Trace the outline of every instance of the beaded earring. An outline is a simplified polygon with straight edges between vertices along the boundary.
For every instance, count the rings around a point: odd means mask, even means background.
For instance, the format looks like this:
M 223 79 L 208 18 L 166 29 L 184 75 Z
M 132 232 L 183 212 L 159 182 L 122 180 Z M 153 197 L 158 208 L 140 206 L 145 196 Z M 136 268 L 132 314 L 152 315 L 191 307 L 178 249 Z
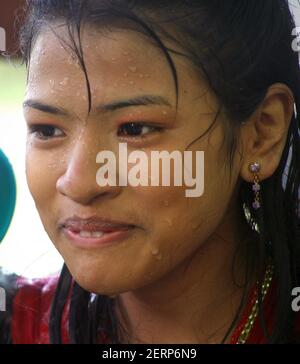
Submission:
M 260 164 L 256 162 L 250 165 L 250 170 L 254 175 L 254 180 L 253 184 L 252 189 L 254 193 L 254 200 L 252 204 L 252 207 L 256 210 L 257 210 L 261 207 L 260 196 L 260 189 L 261 191 L 260 181 L 258 175 L 259 172 L 261 168 Z

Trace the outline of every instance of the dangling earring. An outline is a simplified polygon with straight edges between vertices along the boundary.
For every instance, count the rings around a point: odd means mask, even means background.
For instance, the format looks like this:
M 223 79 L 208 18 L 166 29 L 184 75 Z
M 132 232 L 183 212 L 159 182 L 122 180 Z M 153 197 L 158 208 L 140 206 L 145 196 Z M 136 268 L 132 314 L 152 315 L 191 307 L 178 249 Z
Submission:
M 252 207 L 256 210 L 257 210 L 261 207 L 260 196 L 260 189 L 261 191 L 260 181 L 258 175 L 259 172 L 261 167 L 259 163 L 256 162 L 256 163 L 250 165 L 250 170 L 254 175 L 254 180 L 253 184 L 252 189 L 254 193 L 254 202 L 252 203 Z

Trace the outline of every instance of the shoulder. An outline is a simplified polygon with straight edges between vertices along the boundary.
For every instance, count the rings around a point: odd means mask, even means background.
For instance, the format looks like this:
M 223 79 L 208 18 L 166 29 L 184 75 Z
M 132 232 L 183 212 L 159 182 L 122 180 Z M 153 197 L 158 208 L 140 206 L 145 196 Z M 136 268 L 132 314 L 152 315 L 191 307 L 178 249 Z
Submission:
M 17 290 L 16 285 L 17 275 L 4 270 L 0 266 L 0 344 L 11 343 L 12 340 L 11 335 L 11 325 L 12 307 L 14 298 Z
M 16 284 L 17 290 L 13 301 L 12 320 L 11 326 L 13 343 L 23 344 L 38 343 L 44 343 L 49 342 L 48 330 L 50 314 L 51 304 L 54 294 L 57 281 L 57 276 L 40 279 L 31 279 L 19 277 Z
M 0 312 L 0 344 L 50 344 L 49 325 L 53 299 L 55 295 L 59 279 L 59 274 L 43 278 L 37 278 L 33 279 L 21 277 L 7 272 L 3 272 L 0 267 L 0 287 L 4 288 L 6 295 L 6 312 Z M 69 331 L 69 319 L 71 298 L 70 295 L 63 312 L 61 325 L 62 331 L 62 343 L 66 344 L 70 342 Z M 98 343 L 111 343 L 109 338 L 104 332 L 99 332 Z
M 13 300 L 11 325 L 12 341 L 15 344 L 45 344 L 50 343 L 49 332 L 49 325 L 52 302 L 58 281 L 59 275 L 55 275 L 45 278 L 32 279 L 19 277 L 16 282 L 16 292 Z M 65 332 L 67 325 L 63 325 Z M 64 336 L 67 335 L 66 331 Z
M 33 279 L 21 277 L 5 272 L 0 268 L 0 287 L 4 289 L 6 302 L 5 312 L 0 312 L 0 343 L 27 344 L 45 344 L 50 343 L 49 330 L 50 315 L 53 297 L 54 297 L 58 281 L 59 275 L 57 274 L 44 278 L 39 278 Z M 67 303 L 63 318 L 62 326 L 63 330 L 62 336 L 64 342 L 68 342 L 67 322 L 67 318 L 69 311 L 69 306 Z

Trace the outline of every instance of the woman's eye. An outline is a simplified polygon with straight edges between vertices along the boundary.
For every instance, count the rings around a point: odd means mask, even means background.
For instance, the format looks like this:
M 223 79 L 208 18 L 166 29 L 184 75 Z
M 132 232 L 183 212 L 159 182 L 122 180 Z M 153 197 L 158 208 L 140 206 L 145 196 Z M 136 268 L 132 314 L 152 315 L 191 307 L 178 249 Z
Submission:
M 33 134 L 39 139 L 47 140 L 48 139 L 60 137 L 65 135 L 64 134 L 62 130 L 56 127 L 49 125 L 34 125 L 29 128 L 30 133 Z
M 159 127 L 149 126 L 142 123 L 126 123 L 128 124 L 124 124 L 119 128 L 118 132 L 118 136 L 129 136 L 136 137 L 140 136 L 142 137 L 152 132 L 160 131 L 163 129 Z

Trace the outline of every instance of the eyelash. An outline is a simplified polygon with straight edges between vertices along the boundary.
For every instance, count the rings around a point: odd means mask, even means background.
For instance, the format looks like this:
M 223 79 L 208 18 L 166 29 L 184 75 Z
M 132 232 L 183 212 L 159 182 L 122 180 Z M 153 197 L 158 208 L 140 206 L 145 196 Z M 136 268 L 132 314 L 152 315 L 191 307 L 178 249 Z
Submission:
M 164 129 L 162 127 L 152 126 L 142 122 L 133 122 L 129 123 L 125 123 L 119 127 L 118 134 L 118 136 L 123 136 L 129 138 L 145 138 L 145 135 L 147 135 L 153 132 L 160 132 Z M 63 136 L 64 135 L 58 136 L 50 136 L 40 135 L 48 131 L 50 135 L 52 130 L 54 133 L 56 129 L 61 131 L 61 129 L 52 125 L 35 125 L 30 127 L 29 126 L 29 130 L 30 134 L 35 134 L 35 135 L 38 139 L 45 140 L 53 139 L 54 138 Z M 120 135 L 120 130 L 124 132 L 124 128 L 128 127 L 129 126 L 135 128 L 135 131 L 139 131 L 136 129 L 143 128 L 149 128 L 150 130 L 148 133 L 140 135 L 129 135 L 128 132 L 123 135 Z
M 52 125 L 32 125 L 34 126 L 30 126 L 29 129 L 30 134 L 35 134 L 35 135 L 38 139 L 45 140 L 46 140 L 58 137 L 64 136 L 64 134 L 61 130 L 61 129 Z M 41 134 L 46 131 L 50 131 L 50 130 L 55 132 L 55 130 L 59 130 L 63 135 L 57 136 L 49 136 L 42 135 L 44 136 L 38 136 L 38 134 Z
M 136 128 L 136 129 L 141 127 L 144 128 L 148 128 L 151 130 L 146 135 L 150 134 L 152 132 L 160 132 L 164 129 L 162 127 L 152 126 L 142 122 L 133 122 L 129 123 L 125 123 L 119 127 L 118 134 L 118 136 L 121 136 L 119 132 L 123 128 L 124 131 L 124 128 L 130 126 Z M 128 135 L 128 134 L 124 136 L 126 137 L 135 138 L 139 138 L 139 137 L 143 138 L 145 137 L 145 133 L 144 135 Z

